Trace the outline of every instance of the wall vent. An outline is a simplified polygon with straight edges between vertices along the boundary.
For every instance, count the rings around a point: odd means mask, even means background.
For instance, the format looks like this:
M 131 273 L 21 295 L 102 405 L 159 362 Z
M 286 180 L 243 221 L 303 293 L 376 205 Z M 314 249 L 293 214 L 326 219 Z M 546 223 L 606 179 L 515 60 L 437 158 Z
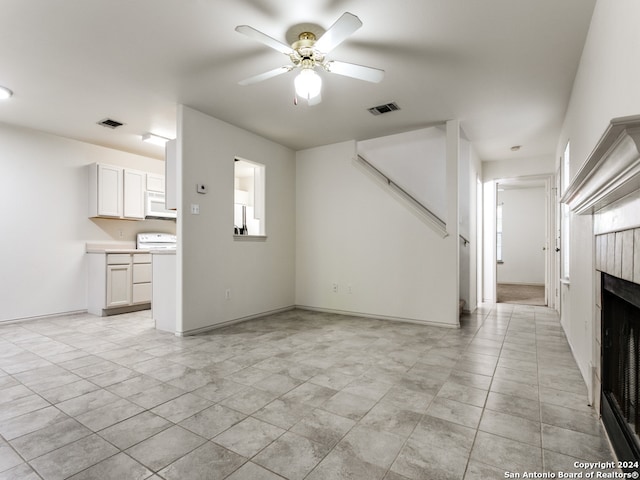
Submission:
M 394 102 L 390 102 L 392 103 L 389 103 L 373 107 L 368 109 L 369 112 L 374 115 L 379 115 L 390 112 L 398 110 L 400 110 L 400 107 Z
M 115 129 L 125 124 L 109 118 L 106 118 L 96 123 L 99 125 L 101 125 L 108 128 Z

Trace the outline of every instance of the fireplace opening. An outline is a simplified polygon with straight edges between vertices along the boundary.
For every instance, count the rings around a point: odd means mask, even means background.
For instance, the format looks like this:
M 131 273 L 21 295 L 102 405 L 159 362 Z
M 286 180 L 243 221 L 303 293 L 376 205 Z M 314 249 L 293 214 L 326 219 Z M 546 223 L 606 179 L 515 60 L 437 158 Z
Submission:
M 601 410 L 603 422 L 619 460 L 633 462 L 640 461 L 640 285 L 602 273 L 602 387 Z

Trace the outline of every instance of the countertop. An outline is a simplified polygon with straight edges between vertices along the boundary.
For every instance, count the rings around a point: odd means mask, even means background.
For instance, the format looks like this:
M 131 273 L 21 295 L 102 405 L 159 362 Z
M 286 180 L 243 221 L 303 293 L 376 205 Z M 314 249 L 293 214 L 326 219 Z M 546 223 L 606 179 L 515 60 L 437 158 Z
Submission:
M 86 247 L 86 253 L 97 254 L 127 254 L 144 253 L 168 255 L 175 255 L 175 250 L 159 249 L 137 249 L 134 242 L 104 242 L 100 243 L 96 242 L 87 242 Z
M 91 254 L 141 254 L 164 255 L 176 255 L 176 250 L 158 249 L 117 249 L 111 248 L 107 249 L 93 248 L 87 248 L 86 253 Z
M 106 249 L 102 248 L 87 248 L 86 253 L 105 254 L 115 254 L 122 253 L 120 254 L 135 253 L 149 253 L 149 250 L 127 249 L 118 249 L 110 248 Z
M 86 253 L 136 253 L 140 252 L 136 249 L 136 245 L 135 241 L 126 241 L 118 242 L 113 241 L 109 242 L 86 242 Z

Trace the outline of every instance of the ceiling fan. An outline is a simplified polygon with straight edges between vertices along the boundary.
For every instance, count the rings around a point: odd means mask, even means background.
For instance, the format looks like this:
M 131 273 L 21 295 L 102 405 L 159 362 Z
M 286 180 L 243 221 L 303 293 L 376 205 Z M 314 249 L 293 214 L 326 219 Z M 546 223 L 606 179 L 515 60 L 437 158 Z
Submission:
M 317 67 L 329 72 L 370 82 L 377 83 L 383 79 L 384 71 L 380 69 L 349 63 L 333 60 L 327 60 L 327 55 L 363 25 L 358 17 L 350 13 L 346 12 L 327 30 L 317 39 L 315 34 L 309 31 L 304 31 L 298 35 L 298 39 L 289 46 L 247 25 L 237 26 L 235 30 L 268 46 L 288 56 L 292 63 L 239 81 L 240 85 L 250 85 L 297 69 L 301 70 L 294 82 L 297 97 L 307 100 L 310 106 L 320 103 L 322 80 L 315 70 Z

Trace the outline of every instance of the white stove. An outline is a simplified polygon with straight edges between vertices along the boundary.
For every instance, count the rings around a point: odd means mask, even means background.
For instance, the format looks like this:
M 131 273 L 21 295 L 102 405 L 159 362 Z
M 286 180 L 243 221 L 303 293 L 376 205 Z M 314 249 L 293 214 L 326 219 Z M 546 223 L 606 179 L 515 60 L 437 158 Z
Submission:
M 142 250 L 176 250 L 176 235 L 165 233 L 139 233 L 137 236 L 137 249 Z

